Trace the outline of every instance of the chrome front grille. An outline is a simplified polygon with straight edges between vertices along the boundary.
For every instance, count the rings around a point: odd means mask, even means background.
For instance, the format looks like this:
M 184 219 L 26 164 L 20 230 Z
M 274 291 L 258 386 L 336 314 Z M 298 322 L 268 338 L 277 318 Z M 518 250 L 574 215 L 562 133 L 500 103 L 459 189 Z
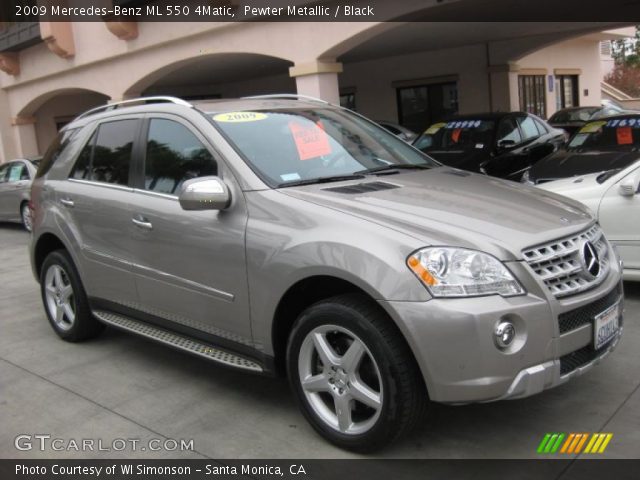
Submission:
M 600 283 L 606 276 L 610 267 L 609 249 L 602 231 L 598 225 L 594 225 L 584 232 L 559 240 L 522 251 L 524 258 L 529 265 L 550 290 L 556 298 L 567 296 L 586 290 Z M 583 247 L 586 242 L 590 242 L 596 249 L 600 265 L 599 272 L 595 277 L 588 272 L 583 259 Z

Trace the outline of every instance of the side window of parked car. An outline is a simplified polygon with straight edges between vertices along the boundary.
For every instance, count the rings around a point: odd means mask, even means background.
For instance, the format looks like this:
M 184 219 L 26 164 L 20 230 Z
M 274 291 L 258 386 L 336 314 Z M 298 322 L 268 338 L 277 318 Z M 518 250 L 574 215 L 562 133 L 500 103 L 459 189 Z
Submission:
M 537 128 L 540 135 L 543 135 L 549 132 L 546 126 L 542 122 L 535 118 L 533 119 L 535 123 Z
M 120 185 L 128 185 L 132 149 L 139 121 L 134 119 L 107 122 L 100 124 L 97 130 L 83 149 L 77 160 L 71 176 L 73 178 Z
M 524 139 L 527 140 L 535 138 L 539 136 L 539 132 L 534 121 L 531 117 L 526 116 L 524 117 L 518 117 L 518 121 L 520 125 Z
M 149 128 L 145 160 L 145 190 L 168 194 L 176 194 L 184 181 L 197 177 L 217 175 L 217 163 L 211 154 L 199 139 L 185 126 L 175 121 L 164 119 L 151 119 Z
M 9 165 L 5 165 L 1 167 L 0 168 L 0 183 L 5 183 L 7 180 L 7 174 L 9 170 Z
M 497 142 L 498 146 L 503 145 L 515 145 L 521 143 L 522 141 L 521 135 L 517 123 L 513 117 L 504 117 L 500 122 L 498 127 L 497 136 Z
M 17 182 L 23 179 L 23 176 L 26 171 L 26 168 L 23 163 L 17 162 L 12 164 L 9 170 L 7 181 L 10 182 Z M 28 180 L 28 173 L 27 178 Z

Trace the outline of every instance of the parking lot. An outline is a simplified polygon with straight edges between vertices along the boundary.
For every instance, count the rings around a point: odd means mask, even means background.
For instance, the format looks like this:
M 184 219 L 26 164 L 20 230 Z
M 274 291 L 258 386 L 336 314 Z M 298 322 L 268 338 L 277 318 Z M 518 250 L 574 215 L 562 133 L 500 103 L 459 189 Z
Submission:
M 0 441 L 0 457 L 11 458 L 348 458 L 354 455 L 330 446 L 315 433 L 296 408 L 286 382 L 232 371 L 139 338 L 109 328 L 99 339 L 78 345 L 60 341 L 47 322 L 41 303 L 39 288 L 32 275 L 28 258 L 28 235 L 18 225 L 0 224 L 0 322 L 0 416 L 3 426 Z M 537 458 L 536 448 L 546 432 L 612 432 L 613 438 L 603 457 L 640 459 L 640 284 L 626 283 L 625 335 L 619 347 L 606 361 L 586 375 L 555 389 L 524 400 L 465 406 L 434 405 L 429 420 L 412 435 L 379 454 L 383 458 Z M 193 451 L 126 451 L 117 452 L 17 451 L 13 441 L 19 434 L 45 434 L 64 439 L 100 438 L 107 444 L 118 438 L 193 439 Z

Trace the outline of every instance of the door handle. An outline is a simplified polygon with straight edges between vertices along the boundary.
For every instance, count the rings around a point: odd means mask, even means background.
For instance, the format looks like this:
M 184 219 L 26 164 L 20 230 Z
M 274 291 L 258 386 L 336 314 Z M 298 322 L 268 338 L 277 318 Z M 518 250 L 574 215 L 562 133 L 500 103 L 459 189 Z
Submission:
M 60 198 L 60 203 L 66 207 L 71 208 L 75 207 L 74 206 L 74 201 L 70 199 L 66 198 L 62 198 L 61 200 Z
M 151 230 L 153 229 L 152 223 L 143 217 L 142 218 L 141 216 L 142 220 L 138 219 L 134 217 L 134 218 L 131 219 L 133 224 L 142 229 Z

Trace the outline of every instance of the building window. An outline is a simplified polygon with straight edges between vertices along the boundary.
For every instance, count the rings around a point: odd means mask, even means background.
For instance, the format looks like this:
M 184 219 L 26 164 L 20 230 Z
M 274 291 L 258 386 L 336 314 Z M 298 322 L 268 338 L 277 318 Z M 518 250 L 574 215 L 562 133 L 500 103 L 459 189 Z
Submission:
M 340 92 L 340 106 L 351 110 L 356 112 L 356 103 L 355 92 Z
M 518 78 L 519 90 L 520 110 L 537 115 L 546 119 L 546 102 L 545 75 L 520 75 Z
M 420 132 L 433 123 L 446 118 L 458 112 L 458 91 L 456 82 L 448 82 L 408 87 L 397 88 L 398 119 L 400 124 L 416 132 Z
M 579 102 L 578 75 L 558 75 L 555 77 L 556 97 L 556 108 L 559 109 L 579 106 Z

